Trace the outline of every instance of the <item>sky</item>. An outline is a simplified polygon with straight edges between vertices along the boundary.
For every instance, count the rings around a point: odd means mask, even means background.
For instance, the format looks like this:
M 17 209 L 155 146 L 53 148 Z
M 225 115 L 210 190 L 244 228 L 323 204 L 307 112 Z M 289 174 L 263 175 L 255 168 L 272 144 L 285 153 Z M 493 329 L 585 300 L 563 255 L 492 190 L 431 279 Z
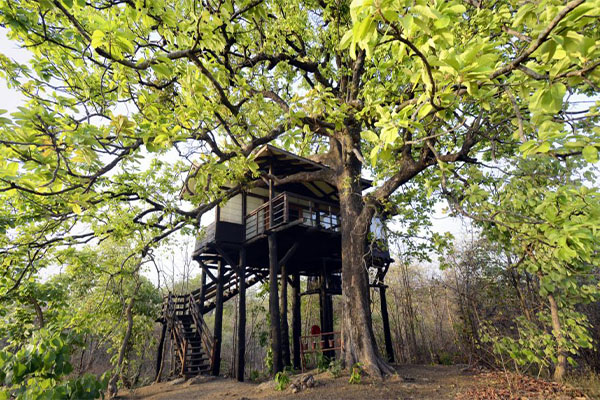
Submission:
M 193 238 L 186 239 L 180 237 L 176 239 L 177 244 L 170 248 L 162 249 L 158 253 L 158 264 L 165 274 L 159 274 L 154 266 L 146 268 L 145 274 L 154 284 L 163 286 L 166 281 L 172 281 L 174 273 L 176 280 L 182 276 L 190 269 L 193 276 L 195 272 L 199 273 L 200 269 L 189 263 L 186 259 L 191 254 L 190 247 L 193 243 Z M 465 234 L 468 229 L 460 219 L 450 217 L 443 213 L 444 204 L 439 203 L 432 218 L 433 226 L 432 231 L 441 233 L 449 232 L 458 238 Z M 7 87 L 4 80 L 0 78 L 0 110 L 6 110 L 10 113 L 16 111 L 19 106 L 24 105 L 26 99 L 18 92 Z M 6 32 L 5 28 L 0 28 L 0 53 L 10 58 L 23 63 L 29 60 L 28 52 L 20 48 L 6 37 Z M 48 273 L 51 274 L 60 272 L 59 268 Z

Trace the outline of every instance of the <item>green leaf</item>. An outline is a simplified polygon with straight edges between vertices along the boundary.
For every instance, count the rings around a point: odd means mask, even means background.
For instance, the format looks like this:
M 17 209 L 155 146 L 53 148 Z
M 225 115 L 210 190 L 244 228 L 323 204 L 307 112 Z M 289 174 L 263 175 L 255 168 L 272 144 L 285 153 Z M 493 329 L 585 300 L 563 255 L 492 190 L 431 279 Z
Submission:
M 19 167 L 18 163 L 14 162 L 8 164 L 5 168 L 0 169 L 0 176 L 5 177 L 13 177 L 17 175 Z
M 462 14 L 466 12 L 466 7 L 460 4 L 456 4 L 448 8 L 448 10 L 455 14 Z
M 548 142 L 544 142 L 536 148 L 536 151 L 539 153 L 547 153 L 550 149 L 550 143 Z
M 348 30 L 343 36 L 340 41 L 339 48 L 340 46 L 340 50 L 344 50 L 345 49 L 349 46 L 353 39 L 353 32 L 352 30 Z
M 171 72 L 172 72 L 170 67 L 167 64 L 163 63 L 157 63 L 151 65 L 152 70 L 156 73 L 157 77 L 161 78 L 165 78 L 170 76 Z
M 374 132 L 370 130 L 365 130 L 361 132 L 361 137 L 371 143 L 375 143 L 379 142 L 379 138 L 377 134 Z
M 72 204 L 72 206 L 71 206 L 74 213 L 79 215 L 82 214 L 83 211 L 81 207 L 77 204 Z
M 97 48 L 101 47 L 104 43 L 105 34 L 103 31 L 99 30 L 95 30 L 92 35 L 91 40 L 91 45 L 93 48 Z
M 591 163 L 594 163 L 598 161 L 598 151 L 596 147 L 594 146 L 587 146 L 583 148 L 582 153 L 583 156 L 585 160 Z
M 413 9 L 423 16 L 424 16 L 431 19 L 438 19 L 437 11 L 427 6 L 417 5 L 413 7 Z

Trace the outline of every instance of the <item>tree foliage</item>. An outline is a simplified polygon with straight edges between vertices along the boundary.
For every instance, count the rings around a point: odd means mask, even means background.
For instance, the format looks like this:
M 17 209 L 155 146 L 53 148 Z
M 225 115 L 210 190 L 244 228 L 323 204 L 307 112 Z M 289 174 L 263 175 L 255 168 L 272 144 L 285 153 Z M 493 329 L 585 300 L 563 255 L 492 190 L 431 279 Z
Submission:
M 2 73 L 8 84 L 29 99 L 18 111 L 0 119 L 0 237 L 3 273 L 2 294 L 5 299 L 53 260 L 60 248 L 107 239 L 132 241 L 129 253 L 145 257 L 175 231 L 194 232 L 201 215 L 258 174 L 252 155 L 257 146 L 272 142 L 330 165 L 331 171 L 277 178 L 277 183 L 318 179 L 330 182 L 341 192 L 342 215 L 354 221 L 341 227 L 350 249 L 343 253 L 344 277 L 361 274 L 361 237 L 350 236 L 350 229 L 365 235 L 373 214 L 418 216 L 414 210 L 428 210 L 432 202 L 415 192 L 450 198 L 459 212 L 486 200 L 485 189 L 477 183 L 505 179 L 501 169 L 522 155 L 534 159 L 579 160 L 581 164 L 597 162 L 599 141 L 597 93 L 600 83 L 599 0 L 521 2 L 364 0 L 350 2 L 258 0 L 216 2 L 141 0 L 111 1 L 47 0 L 0 2 L 0 24 L 8 30 L 9 38 L 30 50 L 31 60 L 26 65 L 1 56 Z M 581 276 L 594 256 L 589 251 L 595 244 L 596 193 L 580 184 L 564 182 L 547 194 L 542 185 L 522 190 L 517 181 L 494 187 L 516 196 L 495 202 L 533 220 L 514 222 L 503 213 L 480 209 L 494 227 L 504 226 L 507 244 L 526 237 L 531 244 L 522 267 L 540 271 L 543 294 L 555 293 L 558 284 L 568 292 L 558 302 L 567 302 L 575 278 L 569 274 L 573 267 Z M 349 365 L 360 360 L 372 375 L 387 371 L 375 348 L 368 315 L 354 325 L 343 324 Z M 368 308 L 367 281 L 346 289 L 345 315 Z M 179 200 L 179 189 L 192 162 L 199 164 L 188 181 L 197 189 L 186 204 Z M 375 179 L 375 188 L 363 197 L 357 179 L 367 169 Z M 223 193 L 223 184 L 232 182 L 235 188 Z

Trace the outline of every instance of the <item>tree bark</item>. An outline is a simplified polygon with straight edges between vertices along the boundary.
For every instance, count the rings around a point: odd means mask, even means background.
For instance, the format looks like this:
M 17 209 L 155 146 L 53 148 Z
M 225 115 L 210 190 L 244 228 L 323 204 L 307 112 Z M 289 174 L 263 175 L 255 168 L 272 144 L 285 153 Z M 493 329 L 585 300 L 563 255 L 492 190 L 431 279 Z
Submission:
M 128 303 L 125 313 L 127 320 L 127 325 L 125 334 L 119 352 L 119 354 L 115 371 L 111 377 L 108 384 L 108 398 L 114 398 L 118 392 L 117 384 L 118 380 L 122 373 L 123 363 L 133 328 L 133 307 L 135 303 L 135 297 L 139 288 L 139 284 L 138 284 Z
M 558 307 L 555 299 L 553 295 L 549 293 L 548 300 L 550 305 L 553 334 L 557 342 L 557 364 L 556 364 L 553 376 L 554 380 L 558 382 L 563 382 L 566 371 L 566 364 L 567 362 L 565 350 L 563 344 L 564 339 L 562 333 Z
M 365 261 L 366 240 L 372 216 L 372 211 L 365 209 L 362 194 L 362 189 L 359 181 L 361 164 L 352 153 L 352 149 L 347 149 L 343 158 L 347 160 L 343 167 L 343 171 L 338 178 L 338 188 L 340 195 L 342 271 L 342 302 L 343 306 L 342 325 L 342 337 L 343 343 L 342 358 L 348 368 L 358 362 L 362 363 L 364 370 L 373 377 L 380 378 L 384 375 L 394 373 L 393 368 L 382 359 L 377 348 L 373 330 L 369 302 L 369 296 L 368 267 Z
M 38 321 L 38 328 L 41 329 L 45 326 L 45 321 L 43 312 L 36 298 L 30 295 L 28 298 L 35 310 Z
M 271 346 L 273 361 L 273 373 L 281 372 L 283 370 L 281 349 L 281 332 L 280 317 L 278 295 L 278 283 L 277 279 L 279 266 L 278 263 L 276 233 L 272 232 L 268 235 L 269 261 L 269 305 L 271 340 Z

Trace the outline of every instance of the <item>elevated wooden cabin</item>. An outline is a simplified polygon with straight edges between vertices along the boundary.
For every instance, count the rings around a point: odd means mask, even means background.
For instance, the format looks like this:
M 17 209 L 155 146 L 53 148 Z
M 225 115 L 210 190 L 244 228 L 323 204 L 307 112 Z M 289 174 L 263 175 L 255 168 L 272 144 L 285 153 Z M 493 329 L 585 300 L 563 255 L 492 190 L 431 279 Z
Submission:
M 197 239 L 193 256 L 202 269 L 201 287 L 185 295 L 166 298 L 162 316 L 163 332 L 157 365 L 157 379 L 162 367 L 162 351 L 167 333 L 178 349 L 179 374 L 190 375 L 205 372 L 219 373 L 222 326 L 223 303 L 236 295 L 240 295 L 238 327 L 245 327 L 245 289 L 268 278 L 274 283 L 279 279 L 281 295 L 287 297 L 287 285 L 292 287 L 292 342 L 294 367 L 300 368 L 302 351 L 300 325 L 301 314 L 299 296 L 318 293 L 320 301 L 321 331 L 328 334 L 334 331 L 332 295 L 341 294 L 341 241 L 339 199 L 337 189 L 323 181 L 292 183 L 278 185 L 270 179 L 259 179 L 252 188 L 238 193 L 223 204 L 204 214 L 202 218 L 203 235 Z M 393 359 L 383 279 L 392 260 L 387 249 L 381 221 L 373 220 L 372 231 L 375 240 L 371 241 L 368 262 L 372 278 L 371 286 L 380 289 L 387 357 Z M 314 171 L 329 167 L 266 144 L 258 150 L 255 159 L 260 171 L 279 179 L 302 171 Z M 244 379 L 244 358 L 245 329 L 238 329 L 236 364 L 236 374 L 239 381 Z M 211 333 L 203 320 L 202 315 L 215 309 L 215 324 Z M 324 345 L 330 348 L 340 348 L 331 333 Z M 307 291 L 300 293 L 300 279 L 308 280 Z M 289 345 L 283 332 L 284 359 Z M 370 182 L 364 178 L 361 182 L 365 190 L 370 187 Z M 334 352 L 329 350 L 328 355 L 333 356 Z

